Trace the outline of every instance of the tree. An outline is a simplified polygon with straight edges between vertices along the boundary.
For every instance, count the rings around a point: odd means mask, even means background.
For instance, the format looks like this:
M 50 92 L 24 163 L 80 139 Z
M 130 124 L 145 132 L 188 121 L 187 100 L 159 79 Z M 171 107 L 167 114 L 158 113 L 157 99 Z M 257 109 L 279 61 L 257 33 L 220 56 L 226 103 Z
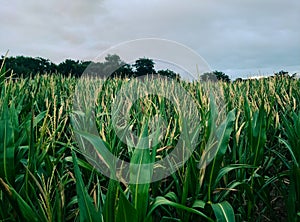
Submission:
M 50 60 L 39 57 L 34 58 L 30 57 L 19 56 L 15 57 L 9 57 L 5 58 L 5 68 L 7 69 L 2 68 L 2 75 L 4 70 L 8 70 L 5 72 L 5 76 L 12 71 L 16 77 L 35 77 L 33 76 L 39 73 L 42 74 L 46 73 L 49 74 L 53 74 L 57 73 L 66 76 L 73 75 L 71 76 L 80 77 L 84 73 L 90 75 L 106 78 L 107 77 L 111 78 L 118 77 L 123 78 L 127 77 L 129 78 L 133 77 L 146 75 L 151 74 L 158 74 L 179 80 L 180 76 L 171 70 L 168 69 L 164 70 L 159 70 L 157 73 L 154 68 L 154 64 L 153 60 L 146 58 L 141 58 L 135 61 L 135 64 L 133 65 L 126 64 L 118 55 L 114 54 L 108 54 L 103 62 L 80 61 L 78 60 L 67 59 L 57 65 L 51 62 Z M 4 60 L 3 55 L 0 59 L 0 65 Z
M 297 73 L 291 74 L 287 71 L 282 70 L 277 73 L 274 73 L 274 76 L 277 77 L 284 77 L 288 78 L 293 79 L 297 78 Z
M 217 79 L 225 82 L 230 82 L 230 80 L 229 76 L 224 73 L 225 72 L 218 71 L 214 71 L 213 73 L 216 77 Z
M 205 73 L 199 77 L 203 81 L 216 81 L 218 80 L 226 82 L 230 82 L 230 80 L 229 76 L 224 73 L 220 71 L 215 71 L 211 72 Z
M 277 73 L 274 73 L 275 76 L 285 77 L 289 76 L 289 73 L 286 71 L 282 70 Z
M 239 77 L 240 78 L 235 79 L 234 82 L 235 83 L 241 82 L 245 81 L 245 80 Z
M 90 64 L 92 62 L 88 61 L 75 61 L 70 59 L 66 59 L 64 62 L 60 63 L 57 67 L 57 72 L 65 76 L 67 76 L 71 75 L 76 77 L 80 77 L 84 72 Z
M 134 72 L 131 66 L 132 65 L 126 64 L 122 66 L 115 71 L 112 76 L 114 77 L 125 78 L 127 77 L 130 78 L 133 76 L 134 76 Z
M 174 71 L 167 69 L 165 70 L 159 70 L 157 73 L 160 75 L 175 79 L 180 79 L 180 75 L 175 73 Z
M 18 57 L 7 57 L 5 60 L 5 65 L 7 69 L 13 71 L 13 74 L 17 77 L 23 76 L 24 77 L 29 77 L 30 75 L 34 75 L 38 73 L 42 74 L 46 73 L 50 74 L 56 71 L 57 66 L 53 63 L 50 60 L 38 57 L 36 58 L 20 56 L 16 56 Z M 4 58 L 2 57 L 2 62 Z
M 203 81 L 217 81 L 217 77 L 211 72 L 206 72 L 208 73 L 205 73 L 200 76 L 200 80 Z
M 35 58 L 31 58 L 29 59 L 33 62 L 35 67 L 31 67 L 34 69 L 32 70 L 36 69 L 35 71 L 39 73 L 47 73 L 49 74 L 55 72 L 56 68 L 57 68 L 55 64 L 50 61 L 49 59 L 46 59 L 39 57 Z
M 122 66 L 126 64 L 121 60 L 119 56 L 115 54 L 111 55 L 112 54 L 108 54 L 105 58 L 105 62 L 103 64 L 104 68 L 103 69 L 104 74 L 108 76 L 109 76 L 119 69 Z
M 69 59 L 66 59 L 66 60 L 58 65 L 58 69 L 57 71 L 63 75 L 66 76 L 73 74 L 73 75 L 77 75 L 77 71 L 78 63 L 80 62 Z
M 135 74 L 137 76 L 141 76 L 149 74 L 155 74 L 156 72 L 154 68 L 154 64 L 153 60 L 146 58 L 141 58 L 137 60 L 136 61 L 134 65 L 133 65 L 135 68 L 136 69 Z

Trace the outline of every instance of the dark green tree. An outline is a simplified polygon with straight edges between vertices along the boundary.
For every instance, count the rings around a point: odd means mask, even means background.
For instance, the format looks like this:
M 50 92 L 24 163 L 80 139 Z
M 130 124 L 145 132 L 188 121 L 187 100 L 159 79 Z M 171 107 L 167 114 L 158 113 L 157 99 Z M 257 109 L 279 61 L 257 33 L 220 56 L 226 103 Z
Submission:
M 226 82 L 230 82 L 230 80 L 229 76 L 224 73 L 220 71 L 215 71 L 211 72 L 205 73 L 200 76 L 200 79 L 203 81 L 217 81 L 217 80 Z
M 240 78 L 235 79 L 234 82 L 235 83 L 241 82 L 245 81 L 245 80 L 239 77 Z
M 42 74 L 46 73 L 50 74 L 56 71 L 57 66 L 49 60 L 38 57 L 36 58 L 20 56 L 16 56 L 18 57 L 7 57 L 5 60 L 5 65 L 8 71 L 7 74 L 10 75 L 11 71 L 12 71 L 15 77 L 19 77 L 21 76 L 26 77 L 35 75 L 39 73 Z M 1 62 L 5 59 L 2 57 Z
M 130 78 L 134 76 L 134 72 L 131 66 L 132 65 L 126 64 L 124 65 L 119 68 L 113 73 L 113 77 L 126 78 Z
M 273 74 L 276 76 L 285 77 L 289 76 L 289 72 L 282 70 L 276 73 Z
M 218 80 L 226 82 L 230 82 L 230 80 L 229 76 L 224 73 L 225 72 L 218 71 L 214 71 L 213 73 L 216 77 Z
M 70 59 L 66 59 L 66 60 L 58 65 L 58 69 L 57 71 L 63 75 L 65 76 L 74 75 L 79 75 L 79 73 L 77 73 L 77 72 L 79 61 L 75 61 Z
M 89 61 L 75 61 L 70 59 L 66 59 L 64 62 L 60 63 L 57 67 L 57 72 L 65 76 L 67 76 L 71 75 L 76 77 L 80 77 L 84 72 L 88 66 L 89 66 L 91 62 Z
M 150 74 L 157 74 L 156 70 L 154 68 L 154 64 L 153 60 L 146 58 L 141 58 L 135 61 L 135 64 L 131 65 L 127 64 L 116 54 L 112 55 L 108 54 L 103 62 L 80 61 L 78 60 L 67 59 L 59 64 L 57 65 L 51 62 L 50 60 L 39 57 L 34 58 L 30 57 L 19 56 L 15 57 L 5 57 L 5 66 L 7 71 L 4 76 L 6 76 L 10 74 L 12 70 L 15 77 L 33 77 L 37 74 L 61 74 L 65 76 L 71 75 L 76 77 L 80 77 L 84 73 L 89 75 L 93 75 L 104 78 L 109 77 L 118 77 L 123 78 L 127 77 L 129 78 L 137 76 L 141 76 Z M 158 74 L 165 76 L 172 78 L 180 79 L 180 75 L 168 69 L 166 70 L 159 70 Z M 4 59 L 4 55 L 0 59 L 0 65 Z
M 119 69 L 119 68 L 125 64 L 120 58 L 118 55 L 114 54 L 115 55 L 108 54 L 105 58 L 105 60 L 103 64 L 103 71 L 105 75 L 109 76 Z
M 171 70 L 167 69 L 165 70 L 159 70 L 157 73 L 160 75 L 175 79 L 180 79 L 180 75 Z
M 203 81 L 217 81 L 218 80 L 216 76 L 211 72 L 206 72 L 208 73 L 205 73 L 200 76 L 200 80 Z
M 156 72 L 154 68 L 155 63 L 154 62 L 153 60 L 146 58 L 141 58 L 137 60 L 136 60 L 135 64 L 132 66 L 134 66 L 136 70 L 135 71 L 135 76 L 141 76 L 151 74 L 155 74 Z

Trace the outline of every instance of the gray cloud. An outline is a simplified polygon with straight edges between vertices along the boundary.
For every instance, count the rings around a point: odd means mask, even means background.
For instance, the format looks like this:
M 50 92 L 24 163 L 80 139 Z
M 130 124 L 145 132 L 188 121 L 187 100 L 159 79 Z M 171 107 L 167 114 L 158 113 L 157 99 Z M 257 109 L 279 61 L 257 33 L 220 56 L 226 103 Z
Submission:
M 193 49 L 206 59 L 212 68 L 226 71 L 233 75 L 251 71 L 255 74 L 261 70 L 268 72 L 279 71 L 275 69 L 285 69 L 291 71 L 300 71 L 300 14 L 300 1 L 296 0 L 281 1 L 277 0 L 252 1 L 224 0 L 197 0 L 179 1 L 163 0 L 141 1 L 135 0 L 121 1 L 117 0 L 89 1 L 77 0 L 73 1 L 57 0 L 43 2 L 31 0 L 27 1 L 17 0 L 10 1 L 4 0 L 0 9 L 1 28 L 0 47 L 3 55 L 8 48 L 11 55 L 25 55 L 46 57 L 56 62 L 60 62 L 66 58 L 81 59 L 92 59 L 108 48 L 121 42 L 138 38 L 151 37 L 163 38 L 177 41 Z

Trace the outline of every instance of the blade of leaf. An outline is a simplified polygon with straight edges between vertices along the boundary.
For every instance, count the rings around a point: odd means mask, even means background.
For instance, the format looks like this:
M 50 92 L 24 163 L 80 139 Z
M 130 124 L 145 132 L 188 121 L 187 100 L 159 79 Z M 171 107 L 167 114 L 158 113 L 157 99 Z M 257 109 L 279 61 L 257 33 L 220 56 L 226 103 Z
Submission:
M 10 115 L 8 105 L 6 99 L 0 111 L 1 112 L 2 110 L 2 114 L 0 117 L 0 139 L 1 137 L 0 144 L 0 177 L 5 178 L 12 184 L 14 183 L 14 177 L 15 173 L 14 164 L 14 155 L 15 147 L 14 143 L 15 138 L 13 126 Z
M 152 213 L 157 207 L 165 205 L 173 207 L 189 212 L 193 213 L 202 217 L 208 220 L 209 221 L 213 222 L 214 220 L 209 217 L 200 211 L 197 210 L 174 202 L 169 200 L 164 197 L 160 196 L 157 196 L 155 200 L 153 204 L 152 204 L 150 209 L 147 215 L 147 216 L 146 220 L 149 219 Z
M 40 221 L 38 214 L 35 212 L 18 193 L 15 189 L 8 184 L 5 183 L 1 177 L 0 179 L 0 188 L 4 194 L 8 199 L 14 208 L 17 212 L 19 217 L 23 218 L 26 221 Z
M 211 204 L 211 206 L 214 212 L 216 218 L 218 222 L 234 222 L 235 220 L 234 211 L 231 205 L 226 201 L 223 202 L 215 204 Z
M 133 204 L 138 213 L 138 221 L 142 221 L 145 217 L 147 212 L 148 204 L 149 192 L 151 176 L 152 176 L 153 165 L 151 164 L 152 158 L 150 154 L 149 148 L 146 148 L 149 146 L 149 142 L 147 138 L 148 134 L 148 123 L 146 122 L 143 129 L 142 134 L 136 148 L 135 149 L 132 157 L 130 163 L 130 184 L 129 188 L 133 196 Z
M 72 154 L 74 165 L 74 170 L 76 181 L 76 189 L 80 214 L 80 221 L 89 221 L 94 222 L 92 221 L 97 221 L 101 218 L 101 214 L 96 209 L 93 203 L 92 199 L 89 195 L 85 187 L 77 161 L 77 159 L 76 154 L 72 150 Z
M 117 202 L 118 198 L 119 185 L 117 181 L 111 179 L 109 182 L 108 186 L 108 190 L 106 196 L 104 205 L 103 209 L 104 209 L 103 213 L 104 221 L 106 222 L 115 221 L 116 211 Z
M 119 222 L 134 222 L 138 221 L 138 215 L 136 210 L 129 201 L 126 197 L 122 190 L 120 193 L 118 207 L 116 218 L 116 221 Z

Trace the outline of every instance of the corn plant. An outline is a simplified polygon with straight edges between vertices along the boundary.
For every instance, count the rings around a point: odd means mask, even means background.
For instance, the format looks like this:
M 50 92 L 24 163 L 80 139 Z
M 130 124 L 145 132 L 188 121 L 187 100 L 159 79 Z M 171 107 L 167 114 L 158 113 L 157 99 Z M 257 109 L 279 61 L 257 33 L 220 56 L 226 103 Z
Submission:
M 300 135 L 299 131 L 300 123 L 300 114 L 293 112 L 291 118 L 284 117 L 283 126 L 285 130 L 286 139 L 280 138 L 280 141 L 285 145 L 289 152 L 291 156 L 291 161 L 289 165 L 290 174 L 289 179 L 290 177 L 290 183 L 288 193 L 288 197 L 287 201 L 289 221 L 298 221 L 300 218 L 300 153 L 299 149 L 300 143 Z

